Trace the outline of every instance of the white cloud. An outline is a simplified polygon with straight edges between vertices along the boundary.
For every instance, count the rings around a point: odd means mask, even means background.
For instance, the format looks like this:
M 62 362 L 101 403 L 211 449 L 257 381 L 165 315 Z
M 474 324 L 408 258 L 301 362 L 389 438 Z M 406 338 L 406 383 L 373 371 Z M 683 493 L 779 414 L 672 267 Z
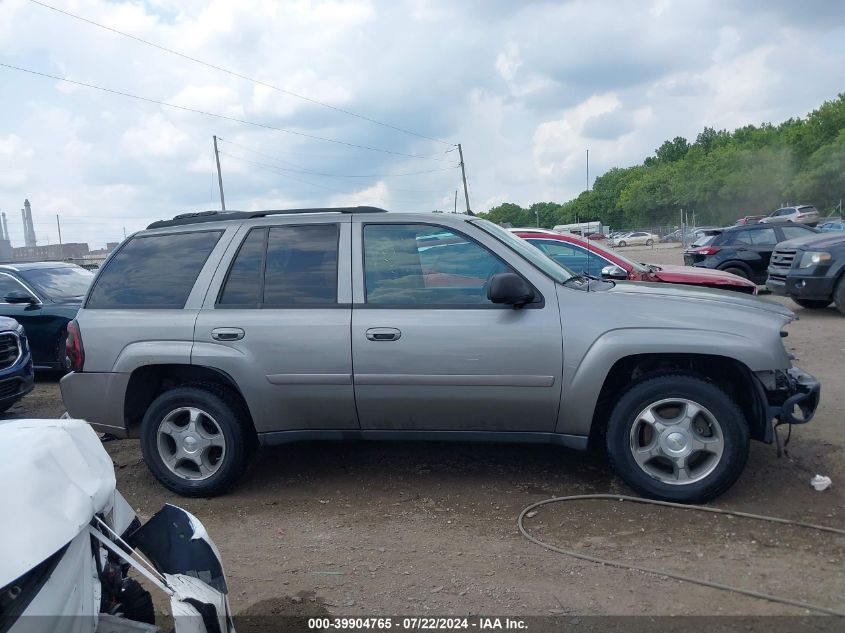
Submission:
M 387 186 L 382 180 L 371 186 L 352 193 L 346 193 L 333 196 L 330 201 L 330 206 L 365 206 L 390 207 L 390 195 Z
M 122 139 L 122 149 L 127 155 L 138 158 L 152 158 L 176 155 L 182 151 L 189 139 L 188 135 L 166 119 L 161 115 L 157 114 L 150 116 L 144 117 L 140 123 L 124 132 Z

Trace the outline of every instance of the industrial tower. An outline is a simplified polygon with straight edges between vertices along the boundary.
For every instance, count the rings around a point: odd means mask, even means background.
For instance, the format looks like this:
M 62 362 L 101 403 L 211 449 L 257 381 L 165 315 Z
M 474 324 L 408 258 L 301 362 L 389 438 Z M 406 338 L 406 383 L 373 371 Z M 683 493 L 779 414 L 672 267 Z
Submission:
M 24 241 L 26 247 L 32 247 L 36 246 L 36 237 L 32 218 L 31 207 L 29 200 L 25 198 L 24 207 L 21 211 L 24 231 Z

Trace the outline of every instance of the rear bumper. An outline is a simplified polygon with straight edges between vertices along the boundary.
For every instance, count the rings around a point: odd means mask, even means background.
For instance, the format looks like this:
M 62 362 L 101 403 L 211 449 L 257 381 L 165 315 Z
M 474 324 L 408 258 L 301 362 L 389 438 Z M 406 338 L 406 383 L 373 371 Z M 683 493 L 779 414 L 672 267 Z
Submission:
M 130 375 L 122 373 L 72 372 L 63 377 L 60 384 L 64 404 L 71 418 L 86 420 L 96 431 L 108 433 L 120 438 L 126 438 L 127 434 L 124 410 L 124 400 Z

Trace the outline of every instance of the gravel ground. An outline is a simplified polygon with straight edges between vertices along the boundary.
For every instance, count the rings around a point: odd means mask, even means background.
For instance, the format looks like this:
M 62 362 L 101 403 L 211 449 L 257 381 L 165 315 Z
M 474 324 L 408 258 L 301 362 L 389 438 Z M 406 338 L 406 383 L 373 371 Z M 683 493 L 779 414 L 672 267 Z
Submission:
M 229 578 L 233 611 L 243 614 L 340 615 L 410 614 L 591 615 L 803 614 L 802 610 L 647 574 L 604 567 L 548 552 L 520 537 L 515 518 L 524 506 L 551 496 L 596 493 L 632 494 L 606 467 L 600 454 L 583 454 L 549 446 L 446 444 L 302 444 L 261 451 L 244 482 L 228 495 L 214 499 L 181 499 L 160 487 L 145 467 L 136 441 L 106 443 L 116 467 L 119 488 L 144 520 L 167 501 L 184 507 L 202 519 L 221 552 Z M 845 608 L 845 538 L 742 519 L 607 501 L 591 501 L 543 508 L 526 524 L 545 541 L 602 556 L 683 573 L 833 607 Z M 845 403 L 845 320 L 834 308 L 810 312 L 785 301 L 801 318 L 789 326 L 787 345 L 799 358 L 798 363 L 823 381 L 822 403 L 813 423 L 795 429 L 786 457 L 777 458 L 774 447 L 753 443 L 747 470 L 735 486 L 712 505 L 845 528 L 845 468 L 843 426 Z M 57 376 L 41 375 L 35 391 L 7 414 L 12 417 L 55 417 L 63 412 Z M 680 263 L 680 248 L 623 249 L 626 255 L 653 263 Z M 831 476 L 834 486 L 818 493 L 808 483 L 815 473 Z

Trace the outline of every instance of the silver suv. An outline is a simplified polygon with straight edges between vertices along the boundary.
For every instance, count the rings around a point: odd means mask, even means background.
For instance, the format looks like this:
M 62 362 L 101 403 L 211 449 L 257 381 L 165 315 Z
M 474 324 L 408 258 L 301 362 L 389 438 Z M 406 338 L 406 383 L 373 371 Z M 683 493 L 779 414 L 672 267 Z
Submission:
M 96 430 L 141 440 L 146 464 L 167 488 L 184 495 L 210 496 L 221 493 L 240 478 L 255 447 L 306 440 L 432 440 L 537 442 L 584 449 L 592 442 L 606 446 L 610 461 L 627 483 L 646 496 L 688 502 L 713 498 L 731 486 L 745 466 L 750 438 L 772 443 L 775 423 L 809 422 L 818 403 L 819 383 L 794 366 L 781 341 L 781 329 L 795 317 L 786 307 L 736 293 L 663 284 L 611 282 L 574 275 L 511 233 L 487 221 L 464 215 L 399 214 L 368 207 L 353 208 L 189 214 L 156 223 L 125 240 L 100 270 L 68 335 L 69 372 L 60 385 L 70 415 L 88 420 Z

